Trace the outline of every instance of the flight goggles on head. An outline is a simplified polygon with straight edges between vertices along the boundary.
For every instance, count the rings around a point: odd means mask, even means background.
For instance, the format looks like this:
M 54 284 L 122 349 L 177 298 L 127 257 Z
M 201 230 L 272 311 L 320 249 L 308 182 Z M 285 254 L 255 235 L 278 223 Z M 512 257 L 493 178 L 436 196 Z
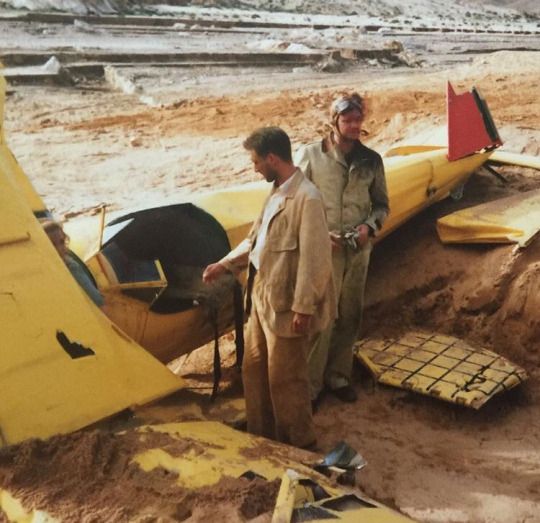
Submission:
M 341 97 L 334 101 L 332 105 L 332 117 L 334 118 L 339 115 L 345 112 L 352 110 L 357 110 L 363 113 L 363 108 L 361 102 L 351 97 Z

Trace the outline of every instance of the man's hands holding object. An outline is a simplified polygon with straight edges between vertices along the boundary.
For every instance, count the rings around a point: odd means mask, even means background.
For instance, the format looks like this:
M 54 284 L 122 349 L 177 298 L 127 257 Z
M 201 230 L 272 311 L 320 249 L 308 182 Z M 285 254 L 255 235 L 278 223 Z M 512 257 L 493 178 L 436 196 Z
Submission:
M 371 230 L 369 226 L 365 224 L 361 224 L 356 227 L 349 230 L 341 234 L 333 231 L 332 230 L 329 234 L 333 250 L 346 246 L 354 250 L 364 246 L 369 242 L 370 234 Z

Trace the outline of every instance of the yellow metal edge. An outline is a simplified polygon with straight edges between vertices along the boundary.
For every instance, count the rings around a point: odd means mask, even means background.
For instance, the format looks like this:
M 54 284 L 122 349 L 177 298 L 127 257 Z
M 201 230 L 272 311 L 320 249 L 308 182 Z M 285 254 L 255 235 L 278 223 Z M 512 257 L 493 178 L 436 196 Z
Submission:
M 493 153 L 490 158 L 490 162 L 511 165 L 520 166 L 533 169 L 540 170 L 540 157 L 526 154 L 514 153 L 502 150 L 498 150 Z
M 272 517 L 272 523 L 290 523 L 291 521 L 296 499 L 296 490 L 298 483 L 299 476 L 293 469 L 287 469 L 283 475 L 274 510 Z
M 440 240 L 444 243 L 516 243 L 524 248 L 540 230 L 540 189 L 526 192 L 480 204 L 454 212 L 438 219 L 436 225 Z

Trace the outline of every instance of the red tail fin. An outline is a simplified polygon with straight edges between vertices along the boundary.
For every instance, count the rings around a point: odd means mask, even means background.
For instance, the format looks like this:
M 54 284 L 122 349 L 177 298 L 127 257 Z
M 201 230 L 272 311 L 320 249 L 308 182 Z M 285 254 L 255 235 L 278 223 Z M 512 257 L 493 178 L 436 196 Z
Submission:
M 485 101 L 474 87 L 471 92 L 457 95 L 448 81 L 447 92 L 448 149 L 448 159 L 451 161 L 459 159 L 484 149 L 489 149 L 501 146 L 502 142 Z

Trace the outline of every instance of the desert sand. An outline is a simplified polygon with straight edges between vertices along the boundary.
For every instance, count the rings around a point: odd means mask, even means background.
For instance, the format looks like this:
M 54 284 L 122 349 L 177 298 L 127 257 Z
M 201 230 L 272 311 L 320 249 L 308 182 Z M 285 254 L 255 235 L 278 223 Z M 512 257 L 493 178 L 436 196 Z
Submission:
M 12 150 L 48 205 L 67 223 L 85 219 L 104 203 L 112 213 L 136 207 L 170 203 L 193 192 L 258 180 L 240 143 L 254 127 L 273 124 L 287 129 L 296 145 L 317 139 L 325 130 L 329 102 L 340 91 L 356 89 L 369 99 L 365 142 L 380 152 L 417 134 L 428 135 L 445 122 L 445 87 L 449 79 L 459 93 L 476 85 L 486 98 L 507 150 L 540 155 L 540 52 L 499 51 L 458 63 L 416 68 L 352 67 L 338 73 L 322 73 L 306 68 L 294 73 L 288 70 L 200 71 L 194 76 L 173 76 L 152 90 L 153 104 L 143 102 L 139 92 L 130 95 L 95 82 L 77 86 L 14 86 L 7 100 L 6 133 Z M 527 168 L 503 167 L 506 184 L 484 171 L 473 174 L 460 201 L 447 200 L 420 214 L 375 246 L 370 270 L 363 336 L 390 335 L 418 329 L 454 335 L 508 357 L 528 371 L 530 380 L 475 411 L 376 384 L 363 368 L 355 373 L 359 402 L 347 406 L 328 396 L 315 416 L 322 454 L 343 438 L 366 458 L 368 466 L 357 474 L 357 484 L 367 495 L 425 523 L 534 523 L 540 520 L 540 237 L 520 252 L 512 246 L 442 246 L 435 231 L 436 218 L 457 209 L 540 187 L 540 174 Z M 270 521 L 275 484 L 248 488 L 239 480 L 193 498 L 174 486 L 172 479 L 159 474 L 141 479 L 126 465 L 127 455 L 139 445 L 131 432 L 137 424 L 223 416 L 208 400 L 211 366 L 210 348 L 203 348 L 171 365 L 186 378 L 190 389 L 97 428 L 45 442 L 31 442 L 0 452 L 0 482 L 34 507 L 69 521 Z M 231 335 L 224 336 L 221 347 L 227 369 L 219 402 L 242 397 L 233 363 Z M 187 414 L 183 406 L 194 401 L 201 409 Z M 113 434 L 119 428 L 128 430 L 123 438 Z

